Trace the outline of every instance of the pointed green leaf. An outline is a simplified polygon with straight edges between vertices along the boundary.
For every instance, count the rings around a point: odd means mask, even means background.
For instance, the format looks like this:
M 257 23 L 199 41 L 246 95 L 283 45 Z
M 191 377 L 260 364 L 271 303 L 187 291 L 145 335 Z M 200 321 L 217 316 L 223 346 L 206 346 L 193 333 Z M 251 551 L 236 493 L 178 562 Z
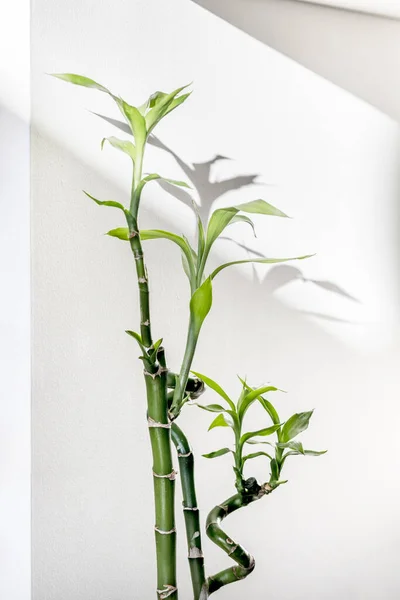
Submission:
M 127 228 L 121 227 L 119 228 L 113 229 L 106 233 L 106 235 L 118 238 L 119 239 L 126 241 L 130 239 L 129 236 L 129 229 Z
M 307 456 L 319 456 L 324 454 L 327 453 L 327 450 L 322 451 L 304 450 L 304 454 Z
M 286 217 L 288 216 L 262 199 L 249 202 L 229 207 L 217 209 L 211 216 L 208 225 L 206 247 L 209 250 L 214 242 L 229 223 L 231 223 L 237 213 L 240 212 L 252 213 L 275 216 Z
M 298 441 L 291 441 L 289 442 L 276 444 L 278 448 L 281 448 L 290 449 L 300 454 L 304 454 L 304 449 L 302 443 Z
M 140 347 L 140 348 L 144 355 L 145 353 L 146 355 L 146 349 L 142 341 L 142 340 L 141 336 L 137 333 L 131 330 L 126 330 L 125 332 L 130 336 L 134 338 L 137 342 Z
M 260 456 L 265 456 L 272 460 L 272 456 L 265 452 L 259 451 L 261 452 L 257 452 L 246 455 L 242 457 L 242 462 L 243 464 L 248 460 L 259 457 Z
M 194 273 L 193 250 L 188 243 L 184 238 L 178 235 L 168 231 L 160 230 L 140 230 L 140 237 L 143 242 L 144 241 L 154 239 L 166 239 L 173 242 L 179 246 L 185 255 L 190 270 Z
M 163 117 L 170 113 L 177 108 L 191 96 L 192 92 L 191 92 L 184 94 L 173 100 L 165 111 L 163 115 Z
M 303 452 L 293 449 L 295 450 L 291 450 L 284 455 L 283 458 L 282 463 L 285 461 L 288 456 L 296 455 L 313 456 L 320 456 L 328 452 L 326 451 L 328 450 L 321 451 L 303 450 Z
M 173 101 L 185 101 L 180 99 L 183 97 L 176 98 L 177 95 L 190 84 L 189 84 L 175 90 L 168 94 L 161 92 L 157 92 L 150 97 L 148 105 L 149 109 L 145 116 L 145 120 L 148 133 L 150 133 L 161 119 L 178 105 L 178 103 Z M 173 107 L 170 106 L 174 103 Z
M 222 456 L 228 453 L 233 452 L 228 448 L 223 448 L 218 450 L 207 454 L 203 454 L 202 456 L 206 458 L 211 459 Z
M 143 116 L 136 107 L 130 105 L 121 98 L 113 97 L 118 106 L 122 114 L 130 127 L 136 143 L 136 146 L 142 148 L 145 142 L 147 135 L 146 124 L 145 120 Z
M 271 435 L 277 431 L 278 428 L 279 430 L 279 425 L 275 425 L 270 426 L 270 427 L 255 431 L 249 432 L 246 433 L 241 436 L 240 440 L 240 444 L 242 445 L 248 441 L 250 439 L 257 436 L 267 436 Z
M 278 391 L 278 388 L 271 386 L 264 386 L 246 394 L 242 397 L 240 399 L 238 403 L 238 415 L 240 420 L 242 421 L 246 412 L 253 402 L 257 399 L 260 394 L 273 391 Z
M 278 424 L 280 423 L 280 419 L 278 414 L 275 408 L 270 401 L 262 397 L 259 397 L 258 399 L 260 403 L 266 411 L 270 416 L 274 424 Z M 278 438 L 279 436 L 279 429 L 278 431 Z
M 281 437 L 281 442 L 284 443 L 289 441 L 308 428 L 310 419 L 313 413 L 313 410 L 308 412 L 296 413 L 286 421 L 282 428 Z
M 192 199 L 192 206 L 196 216 L 197 230 L 197 238 L 198 240 L 197 249 L 198 260 L 200 264 L 204 251 L 205 247 L 205 233 L 203 224 L 199 210 L 197 205 Z
M 102 139 L 101 145 L 101 149 L 103 149 L 105 141 L 109 142 L 111 146 L 125 153 L 134 161 L 136 157 L 136 150 L 135 145 L 131 142 L 127 140 L 122 140 L 113 136 Z
M 280 210 L 262 199 L 256 200 L 234 206 L 238 210 L 247 213 L 259 214 L 282 217 L 289 217 Z
M 136 191 L 137 196 L 139 197 L 145 185 L 149 182 L 155 180 L 161 180 L 171 185 L 174 185 L 179 187 L 183 187 L 191 189 L 189 185 L 186 182 L 167 178 L 165 178 L 158 174 L 153 173 L 144 177 L 140 182 Z
M 197 404 L 198 407 L 204 410 L 211 412 L 218 412 L 216 413 L 228 412 L 222 406 L 217 404 L 203 405 Z
M 245 215 L 236 214 L 231 220 L 229 224 L 227 225 L 231 225 L 239 222 L 249 224 L 252 229 L 255 238 L 256 237 L 257 237 L 254 223 L 250 218 Z
M 315 255 L 304 255 L 304 256 L 284 258 L 259 258 L 239 260 L 226 263 L 221 265 L 211 273 L 211 280 L 221 271 L 226 268 L 234 265 L 252 263 L 271 264 L 287 262 L 295 260 L 303 260 L 311 257 Z
M 207 227 L 206 242 L 206 251 L 209 251 L 212 245 L 219 236 L 231 221 L 238 211 L 235 207 L 230 207 L 228 208 L 224 208 L 218 209 L 212 213 Z
M 190 307 L 191 318 L 193 323 L 195 334 L 199 333 L 202 325 L 212 306 L 212 286 L 211 279 L 209 276 L 194 293 L 191 298 Z
M 182 266 L 185 273 L 189 280 L 189 282 L 191 282 L 192 276 L 192 272 L 191 274 L 189 263 L 187 258 L 184 252 L 182 250 L 181 254 Z
M 273 443 L 267 441 L 263 441 L 259 440 L 250 439 L 246 441 L 247 444 L 256 445 L 261 444 L 268 445 L 274 448 L 275 448 L 276 445 Z
M 125 207 L 121 204 L 115 201 L 110 200 L 102 201 L 101 201 L 97 199 L 87 192 L 83 190 L 83 193 L 88 197 L 94 201 L 97 205 L 102 206 L 114 207 L 119 209 L 123 211 L 124 212 L 126 211 Z
M 220 427 L 229 427 L 234 428 L 234 422 L 232 418 L 229 414 L 223 414 L 221 413 L 213 420 L 208 429 L 208 431 L 212 430 L 213 428 Z
M 75 74 L 67 73 L 56 73 L 51 75 L 52 76 L 73 84 L 89 88 L 97 89 L 98 90 L 110 94 L 109 90 L 100 84 L 93 80 L 87 77 Z
M 226 393 L 219 384 L 210 378 L 200 373 L 193 371 L 191 371 L 196 377 L 202 381 L 211 389 L 221 396 L 229 405 L 235 411 L 235 405 Z

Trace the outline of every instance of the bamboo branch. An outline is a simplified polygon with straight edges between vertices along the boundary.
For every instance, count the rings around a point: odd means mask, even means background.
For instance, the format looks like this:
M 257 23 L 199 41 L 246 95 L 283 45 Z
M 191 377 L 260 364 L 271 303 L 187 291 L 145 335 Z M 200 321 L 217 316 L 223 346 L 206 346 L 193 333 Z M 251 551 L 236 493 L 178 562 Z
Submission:
M 253 489 L 254 483 L 253 479 L 246 481 L 247 487 L 244 494 L 236 494 L 228 499 L 220 505 L 215 506 L 208 515 L 206 525 L 206 532 L 209 538 L 225 552 L 233 560 L 238 564 L 226 569 L 210 577 L 208 577 L 203 587 L 199 600 L 206 600 L 210 595 L 224 586 L 246 578 L 254 569 L 255 565 L 255 559 L 244 547 L 234 541 L 224 532 L 220 526 L 221 521 L 230 514 L 239 509 L 244 507 L 270 493 L 272 489 L 268 483 L 260 487 L 256 483 Z
M 194 458 L 193 453 L 186 437 L 182 431 L 174 421 L 171 428 L 171 434 L 172 440 L 176 448 L 178 456 L 180 476 L 183 496 L 183 507 L 188 547 L 188 557 L 194 596 L 194 600 L 199 600 L 200 595 L 205 582 L 204 561 L 200 529 L 200 522 L 199 509 L 197 505 L 194 474 Z

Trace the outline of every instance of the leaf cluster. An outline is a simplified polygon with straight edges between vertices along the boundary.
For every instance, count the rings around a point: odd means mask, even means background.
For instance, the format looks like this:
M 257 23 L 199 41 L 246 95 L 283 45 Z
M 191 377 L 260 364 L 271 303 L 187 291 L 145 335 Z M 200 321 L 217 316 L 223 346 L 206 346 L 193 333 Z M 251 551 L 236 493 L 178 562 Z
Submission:
M 209 431 L 217 427 L 231 427 L 234 438 L 234 444 L 233 448 L 225 447 L 203 455 L 205 458 L 212 459 L 231 453 L 233 457 L 236 486 L 239 492 L 245 493 L 245 485 L 244 468 L 247 461 L 260 457 L 265 457 L 269 460 L 270 471 L 268 483 L 271 488 L 275 488 L 281 484 L 287 482 L 281 480 L 281 472 L 285 462 L 289 456 L 299 455 L 308 456 L 318 456 L 323 454 L 327 451 L 317 451 L 305 449 L 302 443 L 294 439 L 308 428 L 313 411 L 294 413 L 287 421 L 282 421 L 276 409 L 266 395 L 280 390 L 274 386 L 266 385 L 256 388 L 250 388 L 243 379 L 239 378 L 242 386 L 240 395 L 235 403 L 217 382 L 202 374 L 194 372 L 197 377 L 218 394 L 225 403 L 204 405 L 196 404 L 202 409 L 214 413 L 218 413 L 209 426 Z M 266 426 L 256 430 L 244 431 L 244 422 L 246 413 L 256 401 L 260 404 L 268 415 Z M 246 453 L 247 445 L 268 445 L 269 449 Z M 275 441 L 266 441 L 260 438 L 275 436 Z

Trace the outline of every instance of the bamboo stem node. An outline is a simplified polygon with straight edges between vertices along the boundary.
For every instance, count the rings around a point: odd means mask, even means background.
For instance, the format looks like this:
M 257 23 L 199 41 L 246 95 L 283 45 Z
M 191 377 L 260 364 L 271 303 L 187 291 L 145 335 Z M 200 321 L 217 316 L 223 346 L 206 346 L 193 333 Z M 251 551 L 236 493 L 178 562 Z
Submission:
M 155 377 L 161 377 L 162 374 L 168 370 L 160 365 L 155 373 L 152 373 L 146 370 L 144 370 L 144 375 L 146 376 L 150 376 L 153 380 L 157 378 Z
M 177 454 L 178 458 L 186 458 L 192 455 L 193 454 L 192 451 L 190 451 L 186 453 L 180 453 L 178 452 Z
M 163 478 L 171 480 L 169 481 L 173 481 L 175 480 L 178 473 L 176 472 L 178 471 L 173 470 L 171 473 L 163 475 L 159 474 L 158 474 L 153 471 L 153 476 L 157 478 Z
M 163 423 L 157 422 L 153 419 L 150 417 L 148 417 L 148 427 L 151 428 L 159 428 L 170 429 L 171 427 L 171 423 Z
M 160 600 L 164 600 L 173 594 L 178 591 L 177 587 L 167 584 L 165 584 L 163 590 L 157 590 L 157 594 L 159 595 Z
M 166 531 L 159 529 L 156 525 L 154 528 L 156 532 L 162 535 L 168 535 L 176 533 L 176 529 L 175 527 L 168 531 Z
M 205 558 L 201 549 L 195 546 L 193 548 L 192 546 L 189 550 L 188 558 L 191 559 L 196 559 Z

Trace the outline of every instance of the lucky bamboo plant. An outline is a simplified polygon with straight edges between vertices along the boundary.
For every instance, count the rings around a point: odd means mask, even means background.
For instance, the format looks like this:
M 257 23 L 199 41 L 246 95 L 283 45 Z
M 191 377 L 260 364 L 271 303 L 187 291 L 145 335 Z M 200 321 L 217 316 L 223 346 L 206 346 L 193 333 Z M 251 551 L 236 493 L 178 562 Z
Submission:
M 106 142 L 127 155 L 132 162 L 132 180 L 129 206 L 125 206 L 113 200 L 100 200 L 85 192 L 97 205 L 117 208 L 123 215 L 127 225 L 109 231 L 108 235 L 127 242 L 131 248 L 138 286 L 140 306 L 140 332 L 126 331 L 140 346 L 147 397 L 147 417 L 153 460 L 157 578 L 156 592 L 159 600 L 176 600 L 178 596 L 176 572 L 175 475 L 172 446 L 177 450 L 182 491 L 188 553 L 194 600 L 204 600 L 221 587 L 246 577 L 254 568 L 254 559 L 240 544 L 233 541 L 220 527 L 220 522 L 231 513 L 270 493 L 282 484 L 281 472 L 287 458 L 292 455 L 317 455 L 322 453 L 306 450 L 294 438 L 308 427 L 312 412 L 298 413 L 283 422 L 265 394 L 277 391 L 273 386 L 265 386 L 254 389 L 241 379 L 242 390 L 237 403 L 233 402 L 218 384 L 209 377 L 191 371 L 196 348 L 203 323 L 212 306 L 213 279 L 224 269 L 233 265 L 252 262 L 271 264 L 309 257 L 243 259 L 226 263 L 207 274 L 207 262 L 214 243 L 229 225 L 239 221 L 255 226 L 248 214 L 256 214 L 285 217 L 284 213 L 262 199 L 215 210 L 204 224 L 193 202 L 197 225 L 197 239 L 194 248 L 185 236 L 162 230 L 141 230 L 138 222 L 143 188 L 152 180 L 163 180 L 174 186 L 190 187 L 184 182 L 164 178 L 154 173 L 143 175 L 143 163 L 147 142 L 157 124 L 190 96 L 187 85 L 169 93 L 155 92 L 141 106 L 130 105 L 105 87 L 86 77 L 73 74 L 55 74 L 58 78 L 77 85 L 98 90 L 109 95 L 118 107 L 130 129 L 133 139 L 123 140 L 113 137 L 103 139 L 101 146 Z M 218 393 L 225 404 L 198 405 L 205 410 L 218 413 L 209 428 L 231 427 L 234 438 L 234 447 L 221 449 L 204 456 L 211 459 L 232 452 L 236 494 L 211 510 L 207 519 L 206 534 L 237 564 L 217 574 L 206 577 L 195 486 L 193 453 L 185 435 L 178 425 L 177 420 L 186 403 L 195 403 L 207 386 Z M 168 367 L 161 337 L 153 336 L 150 311 L 149 282 L 142 242 L 161 238 L 168 239 L 181 249 L 183 267 L 189 281 L 190 291 L 189 318 L 186 345 L 181 365 L 175 372 Z M 244 418 L 251 405 L 257 400 L 266 411 L 266 426 L 258 431 L 243 432 Z M 267 457 L 271 471 L 266 481 L 260 484 L 254 477 L 245 477 L 244 470 L 249 460 L 260 456 Z M 245 454 L 246 444 L 269 444 L 271 450 Z M 275 434 L 275 444 L 258 439 Z

